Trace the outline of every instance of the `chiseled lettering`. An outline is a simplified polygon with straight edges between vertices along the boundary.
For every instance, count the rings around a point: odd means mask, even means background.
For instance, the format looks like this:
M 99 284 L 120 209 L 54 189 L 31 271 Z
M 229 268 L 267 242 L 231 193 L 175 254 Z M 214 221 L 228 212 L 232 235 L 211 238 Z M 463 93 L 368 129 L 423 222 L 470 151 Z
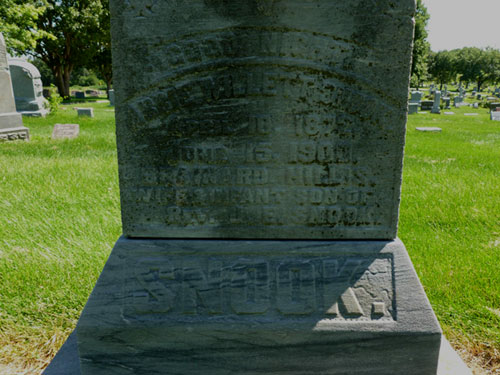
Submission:
M 269 266 L 267 262 L 262 262 L 242 261 L 232 266 L 231 297 L 231 305 L 235 313 L 240 314 L 263 314 L 270 308 L 269 285 Z
M 183 265 L 182 286 L 182 312 L 185 314 L 197 314 L 200 309 L 209 314 L 218 314 L 222 313 L 222 291 L 221 287 L 222 277 L 222 263 L 218 261 L 211 261 L 208 265 L 208 270 L 206 274 L 199 268 L 197 259 L 190 262 L 185 261 Z
M 314 266 L 310 263 L 306 261 L 285 261 L 278 266 L 277 271 L 277 307 L 280 312 L 286 315 L 306 315 L 311 313 L 316 309 L 315 302 L 315 273 Z

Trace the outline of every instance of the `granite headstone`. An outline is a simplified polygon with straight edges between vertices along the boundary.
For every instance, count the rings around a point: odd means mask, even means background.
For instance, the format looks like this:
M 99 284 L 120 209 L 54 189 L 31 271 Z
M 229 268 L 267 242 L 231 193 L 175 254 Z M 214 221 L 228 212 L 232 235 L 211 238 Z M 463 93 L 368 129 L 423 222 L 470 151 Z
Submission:
M 25 140 L 29 140 L 29 132 L 28 128 L 24 127 L 21 114 L 17 113 L 16 110 L 12 86 L 10 72 L 7 57 L 7 53 L 5 41 L 2 33 L 0 33 L 0 141 L 13 140 L 21 139 Z
M 440 108 L 441 96 L 441 92 L 438 90 L 437 89 L 434 93 L 434 100 L 433 105 L 431 111 L 431 113 L 438 114 L 440 114 Z
M 44 116 L 49 113 L 47 100 L 43 96 L 43 86 L 39 70 L 32 64 L 22 59 L 15 58 L 8 61 L 12 77 L 12 81 L 17 111 L 26 116 Z
M 436 374 L 441 331 L 402 243 L 396 238 L 399 205 L 415 0 L 330 2 L 321 0 L 169 1 L 111 0 L 112 33 L 121 201 L 124 236 L 117 242 L 77 325 L 77 338 L 82 374 L 273 374 Z
M 109 96 L 110 106 L 114 106 L 115 104 L 115 94 L 114 89 L 110 89 L 108 93 Z

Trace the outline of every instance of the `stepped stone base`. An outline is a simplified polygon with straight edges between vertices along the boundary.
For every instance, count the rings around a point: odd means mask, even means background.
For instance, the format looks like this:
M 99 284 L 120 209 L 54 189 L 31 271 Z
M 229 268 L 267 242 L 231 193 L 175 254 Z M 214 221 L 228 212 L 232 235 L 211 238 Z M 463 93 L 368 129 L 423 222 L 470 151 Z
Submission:
M 399 241 L 243 241 L 207 240 L 134 240 L 122 238 L 118 241 L 84 310 L 77 326 L 77 339 L 82 374 L 252 374 L 259 373 L 304 374 L 436 374 L 441 337 L 440 328 L 411 264 L 403 244 Z
M 29 140 L 29 129 L 23 126 L 22 117 L 20 113 L 14 112 L 6 113 L 0 114 L 0 141 L 16 140 L 20 139 Z

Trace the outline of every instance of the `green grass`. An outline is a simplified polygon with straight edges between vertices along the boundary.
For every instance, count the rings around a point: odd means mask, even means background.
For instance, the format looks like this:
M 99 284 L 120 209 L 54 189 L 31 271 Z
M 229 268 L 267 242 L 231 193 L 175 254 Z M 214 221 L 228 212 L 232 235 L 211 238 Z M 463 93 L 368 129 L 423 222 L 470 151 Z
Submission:
M 452 116 L 423 114 L 409 116 L 403 182 L 399 235 L 405 243 L 429 298 L 446 334 L 484 356 L 486 361 L 492 357 L 490 365 L 500 366 L 500 155 L 500 122 L 489 121 L 489 113 L 486 109 L 454 108 Z M 414 131 L 417 126 L 437 126 L 443 129 L 441 133 L 425 133 Z M 463 113 L 479 113 L 474 117 L 468 117 Z
M 0 180 L 0 364 L 14 363 L 32 373 L 44 367 L 73 328 L 112 247 L 121 232 L 114 123 L 112 108 L 103 103 L 85 103 L 77 106 L 94 106 L 96 118 L 90 119 L 78 118 L 72 104 L 45 119 L 24 118 L 24 124 L 30 128 L 31 142 L 0 143 Z M 488 361 L 490 369 L 500 364 L 500 124 L 489 120 L 486 109 L 452 109 L 454 116 L 423 114 L 409 116 L 399 234 L 405 243 L 445 333 L 457 344 Z M 74 140 L 50 140 L 54 123 L 79 123 L 81 135 Z M 437 126 L 443 129 L 442 133 L 423 133 L 415 131 L 416 126 Z M 465 117 L 464 113 L 480 113 L 475 117 Z
M 30 130 L 31 142 L 13 142 L 0 144 L 1 185 L 0 200 L 0 335 L 0 363 L 21 359 L 25 367 L 41 368 L 67 333 L 72 329 L 83 306 L 115 241 L 121 233 L 114 124 L 114 114 L 108 104 L 94 104 L 96 118 L 79 118 L 71 106 L 65 106 L 59 114 L 42 119 L 24 118 L 24 123 Z M 72 140 L 51 140 L 51 134 L 54 123 L 79 123 L 81 136 Z

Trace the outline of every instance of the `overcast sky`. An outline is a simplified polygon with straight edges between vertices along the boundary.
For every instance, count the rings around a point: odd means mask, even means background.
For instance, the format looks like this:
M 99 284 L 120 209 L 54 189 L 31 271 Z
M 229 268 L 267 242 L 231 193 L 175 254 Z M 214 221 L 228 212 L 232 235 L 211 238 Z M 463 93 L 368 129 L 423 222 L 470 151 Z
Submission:
M 428 26 L 429 35 L 428 40 L 433 51 L 448 50 L 469 46 L 476 47 L 485 47 L 489 46 L 500 49 L 500 0 L 423 0 L 431 17 Z

